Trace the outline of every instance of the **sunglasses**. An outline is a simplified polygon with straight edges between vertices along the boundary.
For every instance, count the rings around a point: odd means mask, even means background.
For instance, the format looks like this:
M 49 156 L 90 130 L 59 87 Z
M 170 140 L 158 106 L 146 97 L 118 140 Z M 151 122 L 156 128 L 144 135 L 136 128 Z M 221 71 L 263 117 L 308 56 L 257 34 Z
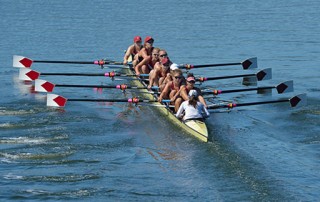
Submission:
M 194 84 L 196 82 L 194 81 L 188 81 L 186 82 Z
M 183 77 L 181 76 L 176 76 L 173 78 L 177 79 L 181 79 Z
M 165 54 L 161 54 L 163 55 L 160 55 L 160 57 L 167 57 L 169 55 Z

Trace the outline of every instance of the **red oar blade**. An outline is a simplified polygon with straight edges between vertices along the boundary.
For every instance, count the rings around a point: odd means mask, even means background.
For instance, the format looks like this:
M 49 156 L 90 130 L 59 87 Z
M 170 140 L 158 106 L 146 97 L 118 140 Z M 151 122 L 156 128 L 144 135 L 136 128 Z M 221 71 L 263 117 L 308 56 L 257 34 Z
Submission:
M 290 99 L 289 100 L 289 101 L 291 105 L 291 107 L 298 107 L 303 106 L 307 104 L 307 97 L 305 93 L 304 94 L 300 94 L 295 96 Z
M 54 84 L 45 80 L 40 79 L 36 79 L 35 82 L 35 91 L 38 92 L 52 92 L 55 86 Z
M 21 68 L 19 70 L 19 80 L 32 81 L 39 78 L 40 74 L 39 72 L 29 69 Z
M 257 61 L 257 57 L 252 57 L 254 58 L 250 58 L 246 60 L 241 63 L 243 67 L 243 69 L 254 69 L 258 67 Z
M 47 106 L 56 107 L 64 107 L 67 101 L 67 99 L 61 96 L 54 94 L 47 94 Z
M 13 58 L 13 67 L 24 68 L 30 68 L 33 62 L 32 60 L 23 56 L 14 55 Z
M 277 92 L 280 94 L 289 92 L 293 92 L 294 88 L 293 90 L 293 81 L 291 80 L 289 81 L 288 81 L 281 83 L 280 84 L 276 86 Z

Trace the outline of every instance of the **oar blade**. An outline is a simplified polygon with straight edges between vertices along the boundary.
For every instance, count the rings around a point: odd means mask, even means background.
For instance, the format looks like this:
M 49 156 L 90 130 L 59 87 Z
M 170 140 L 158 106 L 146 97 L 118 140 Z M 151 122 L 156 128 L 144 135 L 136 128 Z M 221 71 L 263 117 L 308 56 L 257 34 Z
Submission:
M 243 69 L 247 70 L 248 69 L 254 69 L 258 67 L 257 61 L 257 57 L 252 57 L 254 58 L 250 58 L 246 60 L 245 60 L 241 63 L 243 68 Z
M 36 79 L 35 82 L 35 91 L 38 92 L 52 92 L 55 86 L 54 84 L 45 80 L 40 79 Z
M 295 96 L 290 99 L 289 100 L 291 107 L 298 107 L 303 106 L 307 104 L 307 97 L 305 93 L 301 94 Z
M 55 94 L 47 94 L 47 106 L 54 107 L 64 107 L 67 101 L 67 99 L 59 95 Z
M 32 81 L 39 78 L 40 74 L 39 72 L 29 69 L 24 68 L 20 68 L 19 71 L 19 80 L 30 81 Z
M 264 80 L 268 80 L 272 79 L 272 70 L 271 68 L 268 68 L 264 69 L 260 71 L 256 74 L 256 76 L 259 82 L 260 81 Z
M 281 83 L 280 84 L 276 86 L 277 92 L 280 94 L 284 93 L 293 92 L 294 88 L 293 87 L 293 80 L 289 80 L 291 81 L 288 81 Z
M 13 67 L 22 68 L 30 68 L 33 62 L 32 60 L 23 56 L 14 55 L 13 58 Z

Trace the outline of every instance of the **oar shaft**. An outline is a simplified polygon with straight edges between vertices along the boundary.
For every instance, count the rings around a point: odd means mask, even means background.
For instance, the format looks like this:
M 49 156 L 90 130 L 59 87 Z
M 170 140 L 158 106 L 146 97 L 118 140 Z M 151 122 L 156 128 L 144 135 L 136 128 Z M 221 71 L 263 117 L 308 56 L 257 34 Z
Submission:
M 109 88 L 113 89 L 111 88 L 118 89 L 147 89 L 146 87 L 130 86 L 122 85 L 124 86 L 120 85 L 115 86 L 101 85 L 89 85 L 73 84 L 55 84 L 55 87 L 71 87 L 88 88 Z
M 113 77 L 117 76 L 122 77 L 137 77 L 137 75 L 131 74 L 121 74 L 113 72 L 107 72 L 105 73 L 41 73 L 41 75 L 48 76 L 100 76 Z M 140 74 L 140 77 L 147 77 L 150 75 L 148 74 Z
M 218 80 L 223 79 L 236 78 L 243 77 L 252 76 L 256 76 L 256 74 L 244 74 L 242 75 L 236 75 L 226 76 L 214 77 L 210 77 L 204 78 L 205 82 L 207 80 Z
M 111 65 L 123 65 L 123 62 L 119 62 L 106 60 L 88 61 L 59 61 L 43 60 L 35 60 L 32 62 L 39 63 L 46 63 L 63 64 L 91 64 L 102 65 L 106 64 Z
M 124 102 L 135 103 L 135 102 L 127 99 L 86 99 L 76 98 L 72 98 L 70 99 L 66 99 L 69 101 L 73 101 L 90 102 Z M 156 100 L 140 100 L 140 98 L 137 102 L 138 103 L 148 103 L 159 102 Z M 163 104 L 165 102 L 170 102 L 170 100 L 162 100 Z
M 193 68 L 197 68 L 210 67 L 226 66 L 228 66 L 240 65 L 243 63 L 239 63 L 239 62 L 237 63 L 227 63 L 215 64 L 211 64 L 197 65 L 193 65 Z
M 283 102 L 287 102 L 290 100 L 286 99 L 284 99 L 282 100 L 266 101 L 256 102 L 246 103 L 242 103 L 236 104 L 236 107 L 243 106 L 259 105 L 266 104 L 279 103 Z
M 103 73 L 41 73 L 41 75 L 50 76 L 105 76 L 105 74 Z
M 288 102 L 291 100 L 287 99 L 280 99 L 280 100 L 264 101 L 257 102 L 241 103 L 232 103 L 220 105 L 209 106 L 208 109 L 212 109 L 225 108 L 231 108 L 245 106 L 259 105 L 266 104 L 279 103 L 284 102 Z
M 32 62 L 41 63 L 54 63 L 58 64 L 56 63 L 63 64 L 94 64 L 94 61 L 88 62 L 90 61 L 58 61 L 42 60 L 35 60 Z
M 227 90 L 223 90 L 222 89 L 221 94 L 226 93 L 230 93 L 239 92 L 252 91 L 261 90 L 272 89 L 276 87 L 271 86 L 269 87 L 259 87 L 255 88 L 241 89 Z
M 72 99 L 68 99 L 68 101 L 74 101 L 89 102 L 128 102 L 128 100 L 123 100 L 107 99 L 85 99 L 76 98 Z

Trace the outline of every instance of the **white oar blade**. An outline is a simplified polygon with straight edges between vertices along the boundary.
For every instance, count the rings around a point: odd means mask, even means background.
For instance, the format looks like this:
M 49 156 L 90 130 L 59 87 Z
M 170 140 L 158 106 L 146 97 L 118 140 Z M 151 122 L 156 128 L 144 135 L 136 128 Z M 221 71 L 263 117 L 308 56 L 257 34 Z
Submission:
M 276 86 L 277 92 L 280 94 L 284 93 L 293 92 L 294 88 L 293 90 L 293 80 L 289 80 L 291 81 L 288 81 L 281 83 L 280 84 Z
M 13 67 L 24 68 L 30 68 L 32 64 L 33 61 L 30 59 L 23 56 L 14 55 L 13 58 Z
M 33 70 L 24 68 L 20 68 L 19 71 L 19 80 L 32 81 L 39 78 L 40 74 L 40 73 Z
M 254 58 L 250 58 L 242 62 L 243 69 L 254 69 L 258 67 L 257 61 L 257 57 L 252 57 Z
M 256 74 L 256 76 L 258 80 L 259 81 L 272 79 L 272 70 L 271 68 L 268 68 L 264 69 L 260 71 Z
M 56 107 L 64 107 L 67 101 L 67 99 L 61 96 L 54 94 L 47 94 L 47 106 Z
M 291 107 L 296 107 L 303 106 L 307 104 L 307 97 L 305 93 L 304 94 L 300 94 L 293 97 L 288 101 L 290 101 Z
M 45 80 L 40 79 L 36 79 L 35 82 L 35 91 L 38 92 L 52 92 L 55 86 L 54 84 Z

